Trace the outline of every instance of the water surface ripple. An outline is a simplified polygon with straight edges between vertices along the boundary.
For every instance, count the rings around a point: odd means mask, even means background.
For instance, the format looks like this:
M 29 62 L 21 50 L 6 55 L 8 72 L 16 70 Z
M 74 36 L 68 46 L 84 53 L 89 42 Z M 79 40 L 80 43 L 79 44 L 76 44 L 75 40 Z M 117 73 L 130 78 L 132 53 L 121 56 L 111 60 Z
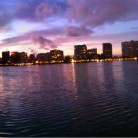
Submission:
M 21 67 L 1 67 L 0 70 L 0 136 L 60 136 L 99 136 L 138 136 L 138 66 L 138 62 L 131 62 L 116 62 L 94 63 L 70 64 L 62 64 Z

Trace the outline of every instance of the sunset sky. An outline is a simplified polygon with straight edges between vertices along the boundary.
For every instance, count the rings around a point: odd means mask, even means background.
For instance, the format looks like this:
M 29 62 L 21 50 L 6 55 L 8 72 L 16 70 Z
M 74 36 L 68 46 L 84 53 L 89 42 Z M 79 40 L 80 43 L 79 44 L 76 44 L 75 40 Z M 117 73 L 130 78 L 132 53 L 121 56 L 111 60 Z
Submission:
M 36 54 L 42 52 L 48 52 L 53 49 L 58 49 L 63 50 L 65 55 L 73 55 L 74 49 L 74 44 L 87 44 L 88 49 L 93 48 L 97 48 L 99 54 L 102 53 L 102 43 L 109 42 L 113 44 L 113 55 L 121 55 L 121 42 L 126 41 L 134 40 L 138 40 L 138 0 L 0 0 L 0 53 L 5 50 L 22 52 L 23 51 L 27 52 L 28 54 L 32 53 Z

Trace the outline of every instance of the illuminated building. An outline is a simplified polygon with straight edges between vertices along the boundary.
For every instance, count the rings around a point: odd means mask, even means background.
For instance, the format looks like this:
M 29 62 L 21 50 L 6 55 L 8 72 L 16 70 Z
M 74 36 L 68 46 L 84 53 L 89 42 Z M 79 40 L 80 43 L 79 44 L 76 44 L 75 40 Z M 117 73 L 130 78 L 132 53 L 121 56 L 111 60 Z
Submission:
M 2 61 L 3 63 L 7 63 L 9 61 L 10 57 L 10 52 L 8 51 L 3 51 L 2 54 Z
M 59 50 L 51 50 L 50 53 L 51 58 L 51 62 L 63 62 L 64 58 L 64 56 L 63 51 Z
M 86 60 L 87 58 L 87 49 L 86 45 L 75 45 L 74 48 L 74 59 L 77 60 Z
M 91 59 L 97 59 L 98 57 L 97 52 L 97 48 L 95 48 L 87 50 L 88 58 Z
M 134 40 L 127 42 L 122 42 L 122 57 L 127 58 L 131 58 L 138 57 L 138 41 L 132 41 Z
M 112 58 L 112 44 L 110 43 L 103 43 L 103 56 L 108 59 L 108 58 Z

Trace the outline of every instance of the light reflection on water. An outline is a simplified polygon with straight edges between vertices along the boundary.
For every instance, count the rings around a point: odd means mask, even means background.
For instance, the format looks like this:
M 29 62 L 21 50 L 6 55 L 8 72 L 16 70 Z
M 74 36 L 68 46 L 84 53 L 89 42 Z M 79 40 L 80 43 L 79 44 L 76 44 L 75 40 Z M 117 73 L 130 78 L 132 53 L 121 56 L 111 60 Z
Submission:
M 138 80 L 138 67 L 137 62 L 104 62 L 102 63 L 93 63 L 71 64 L 62 64 L 39 66 L 17 67 L 1 67 L 0 71 L 0 136 L 138 136 L 137 130 L 138 128 Z

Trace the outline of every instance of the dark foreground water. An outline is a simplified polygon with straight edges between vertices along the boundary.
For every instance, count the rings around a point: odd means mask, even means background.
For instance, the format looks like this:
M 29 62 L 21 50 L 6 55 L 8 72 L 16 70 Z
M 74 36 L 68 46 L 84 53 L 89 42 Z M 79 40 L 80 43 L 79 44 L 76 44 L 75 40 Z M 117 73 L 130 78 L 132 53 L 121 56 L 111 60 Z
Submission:
M 38 66 L 18 67 L 1 67 L 0 70 L 0 136 L 65 136 L 138 136 L 138 62 L 130 62 L 125 62 L 85 63 L 79 64 L 62 64 Z

